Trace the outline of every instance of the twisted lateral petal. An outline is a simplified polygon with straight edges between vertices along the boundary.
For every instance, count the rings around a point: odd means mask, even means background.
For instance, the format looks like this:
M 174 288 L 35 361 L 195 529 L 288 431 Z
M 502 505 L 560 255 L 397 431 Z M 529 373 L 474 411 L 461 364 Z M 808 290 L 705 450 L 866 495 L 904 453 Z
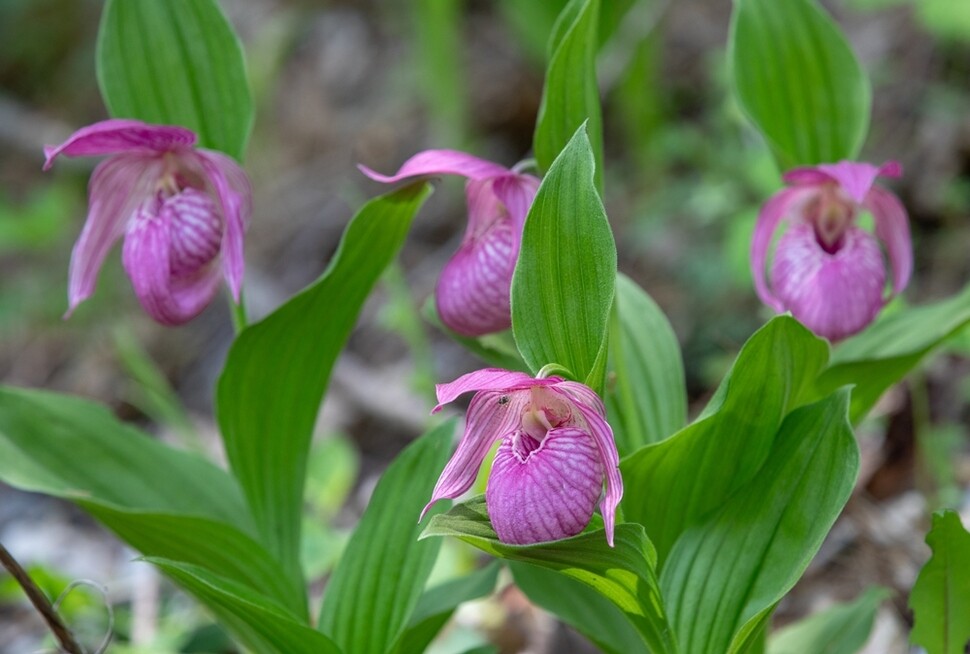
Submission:
M 248 177 L 240 166 L 231 158 L 221 153 L 207 150 L 200 150 L 195 153 L 219 201 L 225 222 L 225 232 L 222 244 L 224 275 L 235 302 L 239 303 L 244 271 L 244 235 L 250 219 L 252 210 L 252 194 Z
M 122 249 L 122 262 L 142 306 L 156 321 L 171 326 L 180 325 L 198 315 L 209 303 L 217 290 L 220 279 L 216 266 L 206 266 L 192 276 L 174 277 L 170 271 L 170 256 L 172 247 L 170 222 L 159 215 L 161 210 L 156 199 L 152 198 L 144 202 L 133 217 Z
M 420 520 L 435 502 L 444 498 L 454 498 L 468 490 L 475 481 L 479 469 L 494 442 L 515 430 L 520 422 L 522 413 L 528 401 L 528 393 L 518 392 L 503 396 L 503 391 L 483 391 L 476 394 L 470 402 L 466 418 L 466 427 L 456 451 L 444 469 L 432 493 L 432 497 L 421 513 Z
M 493 183 L 494 193 L 506 208 L 509 218 L 515 227 L 515 234 L 521 234 L 529 210 L 533 202 L 540 184 L 540 180 L 532 175 L 509 174 L 495 179 Z
M 527 388 L 534 385 L 550 385 L 562 380 L 557 377 L 551 377 L 541 380 L 534 379 L 526 373 L 495 368 L 487 368 L 467 373 L 449 383 L 435 385 L 438 402 L 431 413 L 439 412 L 443 406 L 453 401 L 461 395 L 468 392 L 485 390 L 505 392 Z
M 876 236 L 884 243 L 888 254 L 893 276 L 893 294 L 899 294 L 908 283 L 912 271 L 913 261 L 912 245 L 907 213 L 901 202 L 891 193 L 879 187 L 873 187 L 864 205 L 873 215 Z
M 360 171 L 375 181 L 386 183 L 393 183 L 411 177 L 429 175 L 443 175 L 447 174 L 463 176 L 473 180 L 482 180 L 503 175 L 509 172 L 505 167 L 460 151 L 441 149 L 443 150 L 428 150 L 417 153 L 405 162 L 393 176 L 382 175 L 363 165 L 357 165 Z
M 762 301 L 776 311 L 781 312 L 785 311 L 784 305 L 770 290 L 766 281 L 766 263 L 773 236 L 776 231 L 781 220 L 792 213 L 793 205 L 808 193 L 813 193 L 814 189 L 790 188 L 781 191 L 773 196 L 762 208 L 758 216 L 753 238 L 751 252 L 751 268 L 757 294 Z
M 491 522 L 501 542 L 522 545 L 570 537 L 580 533 L 589 522 L 602 489 L 603 470 L 598 450 L 589 435 L 581 429 L 566 427 L 550 430 L 540 443 L 522 432 L 515 432 L 505 437 L 496 455 L 486 490 L 486 505 Z
M 70 316 L 74 309 L 94 292 L 98 274 L 110 248 L 123 235 L 129 218 L 143 200 L 153 194 L 155 181 L 163 164 L 155 158 L 138 155 L 120 155 L 103 162 L 96 167 L 89 182 L 89 205 L 88 214 L 83 230 L 73 249 L 69 268 L 68 307 L 65 318 Z
M 606 492 L 600 505 L 607 541 L 610 546 L 614 546 L 615 512 L 624 492 L 622 477 L 619 470 L 619 457 L 616 447 L 611 427 L 599 413 L 583 403 L 578 403 L 578 407 L 589 428 L 589 433 L 596 447 L 606 479 Z
M 190 130 L 176 126 L 152 125 L 137 120 L 119 119 L 111 119 L 96 123 L 78 130 L 59 146 L 44 146 L 46 159 L 43 169 L 48 170 L 53 164 L 54 159 L 61 154 L 68 156 L 89 156 L 125 153 L 136 154 L 151 154 L 191 147 L 196 141 L 196 135 Z
M 794 316 L 814 332 L 833 341 L 840 340 L 861 330 L 873 320 L 884 304 L 885 268 L 882 253 L 875 238 L 860 228 L 850 227 L 845 233 L 843 246 L 834 254 L 828 253 L 819 246 L 811 225 L 799 224 L 791 227 L 782 238 L 777 247 L 772 269 L 772 282 L 774 290 Z

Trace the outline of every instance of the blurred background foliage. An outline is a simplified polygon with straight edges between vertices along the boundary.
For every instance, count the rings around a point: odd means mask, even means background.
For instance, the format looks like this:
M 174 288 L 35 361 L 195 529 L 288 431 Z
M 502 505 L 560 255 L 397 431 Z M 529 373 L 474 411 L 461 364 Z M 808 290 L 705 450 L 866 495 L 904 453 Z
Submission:
M 253 181 L 256 207 L 247 245 L 246 295 L 252 314 L 264 315 L 321 272 L 353 210 L 379 189 L 355 171 L 358 161 L 386 173 L 425 147 L 464 149 L 508 165 L 528 157 L 550 33 L 565 0 L 361 0 L 223 0 L 222 5 L 245 44 L 258 116 L 246 163 Z M 101 5 L 98 0 L 0 0 L 0 375 L 6 383 L 73 392 L 109 403 L 120 416 L 152 427 L 160 437 L 222 458 L 211 419 L 212 387 L 233 334 L 227 309 L 218 303 L 183 329 L 162 330 L 142 315 L 115 256 L 109 258 L 94 297 L 63 323 L 69 251 L 82 225 L 91 161 L 62 162 L 52 174 L 41 174 L 42 144 L 58 142 L 78 127 L 106 117 L 94 77 L 94 47 Z M 731 3 L 702 0 L 604 3 L 599 77 L 604 101 L 606 206 L 619 245 L 620 269 L 638 281 L 668 314 L 682 344 L 692 407 L 702 406 L 743 342 L 769 315 L 752 292 L 747 250 L 759 204 L 780 186 L 780 177 L 763 142 L 745 123 L 727 88 L 725 49 Z M 420 311 L 465 227 L 462 184 L 446 178 L 419 217 L 400 260 L 385 276 L 336 370 L 309 467 L 305 564 L 321 584 L 386 463 L 427 424 L 432 382 L 450 379 L 474 366 L 470 356 L 427 324 Z M 965 0 L 825 0 L 873 81 L 874 115 L 864 160 L 900 159 L 907 173 L 894 187 L 910 211 L 916 251 L 915 275 L 904 301 L 918 303 L 953 294 L 970 280 L 970 16 Z M 884 619 L 899 648 L 908 629 L 905 596 L 927 554 L 922 538 L 930 511 L 947 505 L 967 511 L 970 480 L 970 334 L 964 334 L 887 396 L 860 431 L 864 464 L 858 492 L 808 576 L 777 612 L 780 625 L 834 599 L 849 599 L 876 582 L 896 591 Z M 142 643 L 120 651 L 230 651 L 230 645 L 187 600 L 167 589 L 142 596 L 160 581 L 127 563 L 133 556 L 70 507 L 0 487 L 0 537 L 58 592 L 74 577 L 110 580 L 118 643 Z M 509 653 L 526 644 L 549 651 L 579 637 L 550 623 L 510 590 L 445 636 L 462 645 L 490 640 Z M 0 642 L 27 652 L 43 633 L 10 584 L 0 576 Z M 93 626 L 92 644 L 106 618 L 82 588 L 63 607 L 69 620 Z M 448 550 L 442 567 L 468 566 L 467 554 Z

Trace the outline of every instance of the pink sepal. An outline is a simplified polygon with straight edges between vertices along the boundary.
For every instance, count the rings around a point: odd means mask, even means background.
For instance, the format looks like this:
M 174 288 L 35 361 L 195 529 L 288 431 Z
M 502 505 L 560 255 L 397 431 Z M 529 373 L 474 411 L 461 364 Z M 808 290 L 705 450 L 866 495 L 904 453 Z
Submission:
M 252 194 L 248 177 L 234 159 L 221 153 L 208 150 L 197 150 L 196 155 L 213 188 L 214 194 L 218 198 L 225 221 L 225 232 L 222 245 L 223 269 L 225 278 L 235 301 L 239 303 L 244 271 L 244 237 L 252 212 Z
M 80 236 L 73 248 L 69 267 L 68 292 L 68 309 L 64 316 L 66 320 L 77 306 L 94 292 L 99 272 L 110 249 L 123 234 L 131 214 L 143 199 L 152 195 L 154 183 L 162 164 L 152 156 L 134 155 L 120 155 L 101 162 L 90 177 L 88 195 L 89 201 L 88 214 Z
M 80 129 L 73 134 L 63 143 L 57 146 L 45 146 L 44 150 L 46 159 L 43 169 L 48 170 L 53 164 L 54 159 L 61 154 L 72 157 L 130 153 L 155 153 L 190 147 L 196 142 L 197 138 L 194 132 L 180 126 L 152 125 L 137 120 L 121 119 L 108 119 Z
M 912 243 L 910 233 L 908 216 L 905 208 L 895 195 L 881 187 L 873 187 L 865 203 L 873 217 L 876 235 L 885 245 L 893 275 L 893 294 L 899 294 L 906 286 L 912 273 L 913 261 Z
M 793 205 L 806 192 L 801 188 L 791 188 L 782 190 L 774 195 L 762 208 L 758 216 L 753 238 L 751 252 L 751 268 L 757 294 L 762 301 L 776 311 L 781 313 L 785 310 L 784 305 L 769 288 L 767 281 L 766 261 L 773 237 L 781 220 L 791 213 Z
M 834 164 L 822 164 L 817 166 L 797 168 L 787 172 L 783 177 L 786 183 L 797 186 L 816 186 L 829 182 L 836 182 L 855 203 L 862 204 L 878 176 L 897 178 L 902 175 L 902 167 L 897 161 L 888 161 L 878 167 L 868 163 L 843 160 Z
M 563 381 L 557 377 L 550 377 L 543 379 L 536 379 L 525 373 L 494 368 L 487 368 L 467 373 L 449 383 L 435 385 L 438 402 L 431 413 L 439 412 L 443 406 L 451 402 L 464 393 L 484 390 L 504 392 L 538 386 L 550 385 Z
M 373 180 L 384 183 L 394 183 L 411 177 L 433 175 L 460 175 L 477 181 L 506 174 L 510 171 L 498 164 L 458 151 L 442 149 L 443 150 L 428 150 L 417 153 L 402 164 L 397 173 L 388 176 L 376 172 L 364 165 L 358 165 L 358 169 Z
M 509 174 L 496 178 L 493 185 L 494 193 L 505 206 L 509 217 L 515 227 L 515 233 L 520 235 L 519 243 L 526 218 L 541 183 L 539 179 L 531 175 Z

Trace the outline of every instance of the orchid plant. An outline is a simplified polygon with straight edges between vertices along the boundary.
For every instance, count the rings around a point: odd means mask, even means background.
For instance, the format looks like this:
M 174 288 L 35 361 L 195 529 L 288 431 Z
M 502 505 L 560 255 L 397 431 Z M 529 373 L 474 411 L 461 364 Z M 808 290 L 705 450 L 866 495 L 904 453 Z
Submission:
M 882 591 L 841 608 L 803 639 L 771 632 L 771 614 L 803 574 L 853 492 L 860 464 L 854 430 L 886 390 L 970 320 L 970 289 L 940 302 L 881 311 L 903 292 L 914 271 L 907 210 L 876 178 L 901 175 L 897 162 L 876 166 L 858 161 L 869 121 L 869 83 L 837 25 L 814 0 L 734 0 L 729 51 L 733 95 L 779 164 L 778 193 L 765 200 L 750 246 L 754 293 L 777 314 L 751 335 L 705 408 L 688 423 L 683 365 L 675 332 L 645 289 L 617 269 L 617 249 L 603 203 L 606 182 L 596 57 L 634 2 L 570 1 L 550 36 L 548 64 L 534 139 L 534 161 L 509 167 L 449 148 L 419 151 L 390 176 L 359 166 L 368 178 L 397 187 L 365 203 L 347 225 L 339 247 L 322 276 L 265 318 L 248 325 L 242 301 L 245 235 L 253 194 L 242 163 L 253 114 L 239 41 L 214 0 L 196 0 L 193 11 L 158 14 L 162 4 L 107 0 L 99 36 L 98 77 L 111 118 L 80 129 L 59 146 L 46 148 L 46 170 L 58 156 L 106 156 L 90 177 L 88 215 L 68 268 L 68 315 L 90 294 L 112 244 L 123 238 L 122 261 L 142 308 L 162 326 L 183 324 L 212 303 L 224 278 L 239 327 L 216 388 L 216 416 L 228 467 L 151 438 L 89 400 L 34 389 L 0 388 L 0 479 L 15 487 L 69 499 L 89 512 L 203 605 L 246 651 L 272 654 L 424 652 L 461 603 L 490 594 L 501 576 L 607 653 L 852 652 L 863 643 L 842 639 L 838 618 L 851 615 L 871 625 Z M 301 560 L 304 490 L 314 425 L 333 366 L 377 280 L 399 252 L 435 176 L 464 177 L 468 222 L 459 249 L 440 271 L 433 302 L 445 330 L 483 359 L 482 366 L 438 387 L 436 412 L 472 392 L 461 429 L 454 418 L 439 422 L 398 456 L 382 476 L 319 601 Z M 968 534 L 954 513 L 937 515 L 928 541 L 935 551 L 910 598 L 917 619 L 912 638 L 933 654 L 956 654 L 970 637 Z M 456 539 L 501 562 L 428 586 L 444 539 Z M 149 70 L 152 56 L 185 65 L 161 90 Z M 498 352 L 489 344 L 496 333 L 512 339 L 515 353 Z M 131 56 L 121 45 L 136 41 L 147 56 Z M 83 651 L 67 634 L 60 644 L 68 651 Z M 475 481 L 491 459 L 484 489 Z

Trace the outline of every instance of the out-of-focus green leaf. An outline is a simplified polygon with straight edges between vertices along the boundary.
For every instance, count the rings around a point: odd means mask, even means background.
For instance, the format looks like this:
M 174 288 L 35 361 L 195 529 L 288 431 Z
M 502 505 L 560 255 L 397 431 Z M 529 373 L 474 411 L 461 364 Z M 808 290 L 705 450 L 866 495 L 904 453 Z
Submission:
M 530 564 L 512 561 L 509 565 L 516 584 L 532 601 L 576 629 L 607 654 L 649 654 L 646 644 L 620 609 L 588 585 L 552 570 Z
M 234 479 L 197 456 L 172 449 L 115 420 L 102 406 L 69 396 L 8 388 L 0 391 L 0 479 L 16 487 L 68 499 L 83 507 L 141 553 L 205 566 L 216 573 L 263 592 L 296 616 L 306 616 L 305 588 L 291 582 L 265 549 L 254 540 L 256 531 Z
M 616 248 L 601 200 L 593 182 L 594 160 L 585 128 L 582 124 L 542 181 L 525 223 L 520 253 L 513 277 L 511 292 L 511 307 L 513 331 L 518 348 L 534 373 L 551 362 L 563 366 L 577 379 L 598 390 L 602 388 L 605 369 L 608 326 L 616 279 Z
M 862 420 L 886 389 L 903 378 L 918 362 L 948 338 L 970 323 L 970 285 L 953 297 L 936 303 L 901 309 L 883 316 L 862 333 L 845 341 L 834 348 L 829 366 L 818 378 L 816 395 L 820 397 L 843 385 L 854 384 L 850 415 L 854 423 Z
M 587 124 L 588 138 L 595 164 L 593 172 L 596 190 L 603 191 L 603 145 L 601 112 L 595 65 L 600 0 L 582 0 L 581 7 L 572 2 L 564 8 L 563 13 L 576 11 L 576 15 L 561 38 L 553 36 L 554 42 L 558 41 L 547 68 L 542 98 L 537 118 L 534 139 L 534 150 L 539 169 L 549 171 L 557 158 L 583 124 Z
M 970 534 L 961 522 L 960 515 L 953 511 L 947 510 L 933 515 L 932 529 L 926 537 L 927 544 L 932 548 L 933 554 L 921 571 L 910 595 L 909 604 L 914 613 L 915 620 L 910 641 L 925 648 L 928 654 L 963 654 L 970 640 Z
M 869 637 L 879 605 L 891 594 L 886 588 L 875 587 L 868 590 L 853 602 L 835 605 L 785 628 L 772 635 L 769 641 L 768 654 L 856 654 L 863 646 Z
M 438 141 L 458 147 L 466 137 L 466 123 L 469 113 L 467 107 L 467 90 L 463 81 L 466 77 L 462 69 L 461 44 L 463 3 L 459 0 L 418 0 L 410 5 L 415 29 L 415 47 L 420 87 L 423 92 L 426 107 L 431 116 L 430 126 Z
M 151 123 L 181 125 L 198 133 L 200 146 L 223 151 L 241 161 L 254 120 L 253 104 L 246 74 L 244 56 L 238 37 L 214 0 L 168 0 L 164 2 L 108 0 L 103 11 L 97 46 L 97 75 L 103 98 L 113 118 L 136 118 Z
M 496 561 L 489 565 L 462 577 L 447 581 L 424 592 L 413 612 L 406 629 L 401 634 L 390 651 L 395 654 L 408 654 L 412 652 L 423 652 L 445 624 L 460 604 L 486 596 L 494 590 L 501 565 Z
M 768 141 L 782 169 L 856 158 L 867 134 L 871 100 L 868 80 L 836 23 L 812 0 L 735 0 L 729 39 L 729 58 L 734 91 L 744 111 Z
M 686 530 L 674 545 L 661 572 L 661 589 L 670 609 L 671 621 L 683 653 L 742 652 L 781 598 L 801 576 L 848 499 L 858 473 L 859 453 L 848 419 L 849 390 L 842 390 L 818 403 L 796 409 L 783 422 L 767 459 L 750 481 L 730 497 L 717 512 Z
M 464 336 L 450 330 L 442 323 L 435 308 L 433 298 L 429 298 L 422 308 L 422 315 L 426 320 L 455 341 L 463 346 L 492 367 L 529 372 L 529 367 L 523 360 L 517 349 L 511 330 L 498 333 L 488 334 L 477 338 Z
M 408 186 L 366 203 L 348 225 L 334 258 L 321 278 L 262 321 L 246 328 L 232 345 L 217 390 L 217 414 L 231 468 L 242 487 L 265 543 L 294 579 L 299 581 L 300 529 L 306 464 L 314 423 L 336 359 L 355 324 L 360 308 L 387 264 L 397 255 L 416 211 L 431 191 L 426 182 Z
M 792 318 L 780 315 L 756 332 L 743 347 L 734 365 L 701 416 L 695 422 L 668 439 L 642 448 L 620 462 L 626 490 L 621 505 L 626 519 L 646 525 L 657 548 L 661 565 L 677 538 L 688 528 L 720 507 L 736 491 L 757 475 L 773 446 L 783 419 L 791 409 L 800 404 L 828 357 L 828 346 Z
M 146 557 L 146 561 L 155 565 L 202 601 L 228 630 L 241 642 L 257 654 L 342 654 L 340 649 L 329 639 L 306 624 L 296 620 L 263 595 L 200 567 L 156 557 Z
M 632 623 L 642 639 L 654 654 L 663 654 L 677 651 L 666 616 L 655 573 L 656 554 L 641 525 L 628 523 L 617 525 L 613 549 L 607 544 L 604 529 L 596 529 L 568 539 L 526 546 L 508 545 L 499 541 L 489 521 L 483 495 L 454 506 L 450 511 L 433 517 L 421 537 L 454 536 L 496 557 L 533 564 L 553 570 L 589 586 L 618 607 Z
M 966 42 L 970 42 L 970 13 L 965 3 L 960 0 L 911 0 L 917 15 L 925 27 L 935 35 L 943 39 Z
M 686 422 L 687 406 L 684 371 L 677 338 L 664 314 L 647 293 L 622 273 L 617 279 L 615 304 L 616 308 L 612 315 L 606 400 L 608 415 L 621 457 L 628 455 L 644 445 L 661 441 L 683 427 Z
M 418 521 L 422 508 L 429 500 L 436 481 L 450 454 L 455 421 L 451 420 L 437 427 L 412 444 L 394 460 L 382 477 L 348 545 L 327 586 L 318 626 L 321 631 L 331 637 L 344 651 L 362 654 L 382 654 L 389 651 L 405 627 L 419 599 L 438 553 L 440 541 L 417 540 L 421 530 Z

